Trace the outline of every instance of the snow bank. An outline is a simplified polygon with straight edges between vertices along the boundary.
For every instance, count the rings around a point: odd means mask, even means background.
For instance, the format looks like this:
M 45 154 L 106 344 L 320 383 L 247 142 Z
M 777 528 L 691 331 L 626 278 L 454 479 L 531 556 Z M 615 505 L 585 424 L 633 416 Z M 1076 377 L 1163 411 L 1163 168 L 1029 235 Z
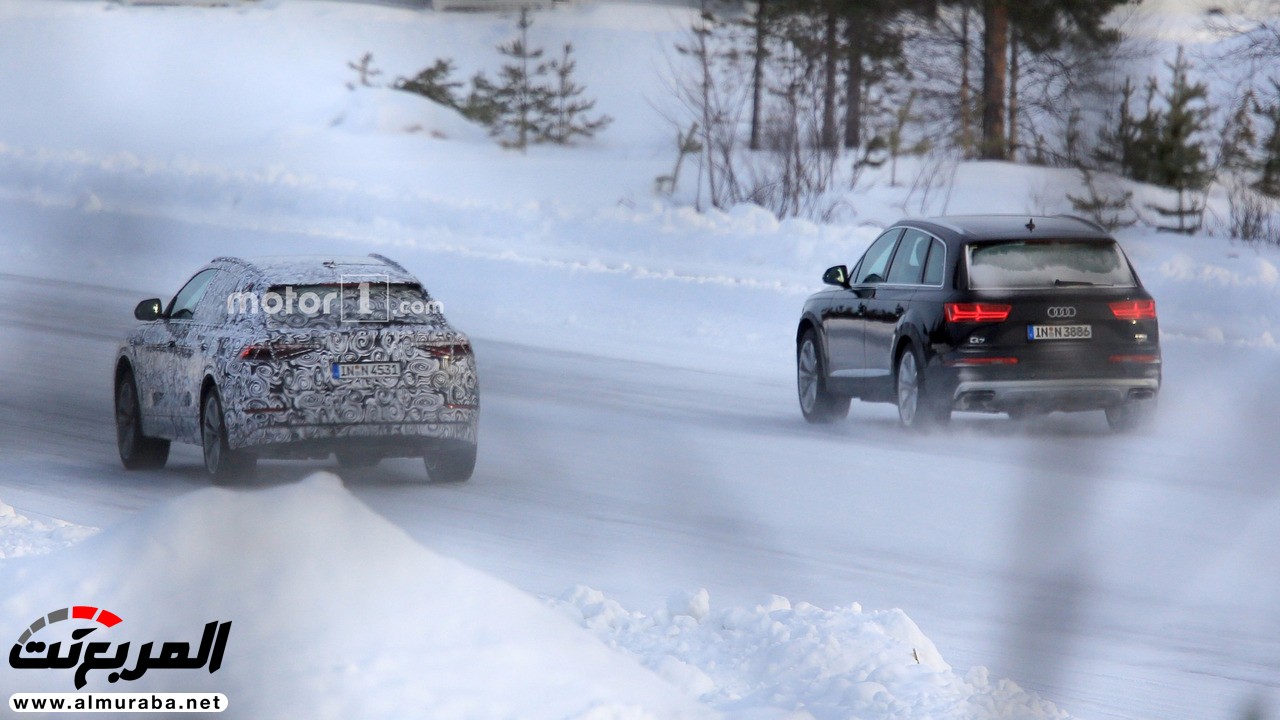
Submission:
M 635 658 L 671 682 L 726 713 L 774 709 L 789 718 L 924 718 L 960 720 L 1066 718 L 1066 713 L 1009 681 L 991 682 L 985 668 L 978 667 L 961 677 L 945 662 L 934 645 L 902 610 L 864 612 L 858 604 L 828 610 L 774 596 L 768 603 L 752 609 L 738 608 L 712 609 L 707 591 L 671 597 L 666 608 L 650 615 L 628 610 L 596 590 L 580 586 L 552 603 L 606 642 Z
M 18 637 L 31 621 L 53 610 L 73 604 L 106 608 L 124 620 L 97 638 L 117 643 L 193 638 L 207 621 L 233 622 L 222 667 L 217 673 L 153 670 L 132 683 L 112 685 L 93 670 L 85 692 L 221 692 L 229 697 L 229 717 L 572 718 L 576 720 L 677 720 L 681 718 L 924 718 L 960 720 L 1066 718 L 1066 714 L 1009 681 L 991 682 L 984 667 L 959 676 L 943 659 L 934 645 L 902 610 L 864 612 L 858 604 L 829 610 L 776 597 L 756 608 L 713 608 L 707 591 L 676 595 L 651 615 L 629 610 L 597 591 L 582 587 L 543 603 L 521 591 L 424 548 L 348 494 L 338 477 L 322 472 L 296 484 L 255 491 L 199 490 L 100 533 L 56 521 L 33 523 L 0 504 L 0 548 L 23 547 L 29 554 L 88 537 L 76 547 L 41 557 L 0 562 L 0 640 Z M 0 667 L 0 693 L 72 690 L 72 670 L 17 670 Z
M 124 620 L 96 639 L 140 642 L 192 638 L 210 620 L 233 622 L 221 670 L 215 673 L 155 669 L 126 686 L 108 684 L 100 671 L 91 672 L 85 692 L 221 692 L 228 696 L 230 712 L 218 717 L 397 718 L 530 718 L 653 719 L 714 717 L 714 713 L 623 656 L 612 651 L 537 600 L 508 585 L 424 549 L 352 497 L 333 474 L 320 473 L 298 484 L 257 491 L 201 490 L 147 512 L 61 553 L 0 564 L 0 639 L 17 638 L 35 618 L 75 603 L 106 608 Z M 0 693 L 73 690 L 72 670 L 15 670 L 5 664 L 0 672 Z
M 42 554 L 74 544 L 96 533 L 97 529 L 78 525 L 55 519 L 34 518 L 20 513 L 13 507 L 0 500 L 0 560 Z

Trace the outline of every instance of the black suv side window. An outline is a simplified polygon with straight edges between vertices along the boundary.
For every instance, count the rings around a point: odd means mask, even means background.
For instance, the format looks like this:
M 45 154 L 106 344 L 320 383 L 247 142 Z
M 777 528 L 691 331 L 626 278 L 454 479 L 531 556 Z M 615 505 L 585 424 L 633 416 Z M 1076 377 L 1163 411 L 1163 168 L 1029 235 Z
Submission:
M 935 286 L 943 284 L 944 275 L 945 247 L 943 243 L 937 239 L 933 239 L 931 248 L 926 265 L 923 281 L 925 285 Z
M 171 301 L 168 308 L 168 319 L 189 320 L 193 318 L 195 308 L 217 271 L 211 268 L 198 273 L 189 280 L 179 291 Z
M 887 278 L 887 283 L 900 284 L 920 284 L 930 244 L 931 237 L 918 230 L 912 229 L 907 229 L 896 253 Z
M 902 233 L 902 228 L 893 228 L 880 236 L 870 247 L 864 255 L 858 267 L 852 284 L 867 284 L 884 282 L 887 274 L 887 270 L 897 240 Z

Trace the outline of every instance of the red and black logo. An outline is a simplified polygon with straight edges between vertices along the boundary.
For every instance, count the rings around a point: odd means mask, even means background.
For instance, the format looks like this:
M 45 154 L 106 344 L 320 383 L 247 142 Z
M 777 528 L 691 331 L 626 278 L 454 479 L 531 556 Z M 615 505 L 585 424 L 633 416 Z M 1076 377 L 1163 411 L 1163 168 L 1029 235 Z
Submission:
M 130 663 L 130 641 L 115 645 L 108 641 L 84 643 L 83 639 L 102 628 L 110 629 L 123 622 L 119 616 L 105 609 L 89 606 L 74 606 L 53 611 L 31 623 L 14 644 L 9 654 L 9 664 L 16 669 L 69 669 L 75 667 L 75 686 L 78 691 L 87 683 L 88 672 L 95 669 L 112 670 L 106 679 L 111 683 L 137 680 L 151 669 L 198 669 L 206 666 L 211 674 L 220 668 L 232 622 L 213 621 L 206 624 L 197 651 L 192 655 L 191 643 L 183 641 L 161 643 L 157 651 L 155 642 L 145 642 Z M 64 653 L 62 640 L 49 643 L 34 639 L 37 634 L 55 624 L 73 621 L 78 625 L 70 634 L 71 642 Z

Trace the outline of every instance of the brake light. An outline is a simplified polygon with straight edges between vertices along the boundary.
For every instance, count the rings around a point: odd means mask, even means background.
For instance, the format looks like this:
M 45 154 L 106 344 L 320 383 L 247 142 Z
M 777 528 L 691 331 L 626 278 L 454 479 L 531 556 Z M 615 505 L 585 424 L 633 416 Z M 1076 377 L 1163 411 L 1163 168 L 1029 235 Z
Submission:
M 453 344 L 431 345 L 419 345 L 418 347 L 432 357 L 437 358 L 449 358 L 459 356 L 471 355 L 471 346 L 467 343 L 455 343 Z
M 1149 320 L 1156 319 L 1156 309 L 1154 300 L 1132 300 L 1108 303 L 1114 316 L 1120 320 Z
M 286 360 L 306 354 L 316 348 L 310 345 L 294 344 L 278 344 L 262 343 L 246 345 L 239 354 L 239 359 L 247 361 L 257 361 Z
M 1006 320 L 1012 309 L 1012 305 L 985 303 L 948 303 L 944 305 L 946 320 L 953 323 L 975 322 L 1001 322 Z

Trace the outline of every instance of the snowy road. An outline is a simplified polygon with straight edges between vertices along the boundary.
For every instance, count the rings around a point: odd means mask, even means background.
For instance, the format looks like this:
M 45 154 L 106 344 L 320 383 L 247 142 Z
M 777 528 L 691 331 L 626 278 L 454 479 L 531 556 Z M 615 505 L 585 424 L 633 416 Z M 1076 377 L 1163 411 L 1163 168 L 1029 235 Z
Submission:
M 691 168 L 675 200 L 653 196 L 653 178 L 672 171 L 672 129 L 658 100 L 670 94 L 664 71 L 694 16 L 663 3 L 570 3 L 538 17 L 536 42 L 550 48 L 572 39 L 585 86 L 616 123 L 589 145 L 511 153 L 455 113 L 386 87 L 349 89 L 351 61 L 374 52 L 385 82 L 449 56 L 463 77 L 496 67 L 495 44 L 511 40 L 510 17 L 414 11 L 375 3 L 272 2 L 231 9 L 0 0 L 0 84 L 7 102 L 0 128 L 0 500 L 26 515 L 106 528 L 208 485 L 195 447 L 176 447 L 163 473 L 124 473 L 116 456 L 110 404 L 110 362 L 139 299 L 174 292 L 196 267 L 217 255 L 384 252 L 421 276 L 453 322 L 476 338 L 483 402 L 477 475 L 465 485 L 427 485 L 421 464 L 401 459 L 343 478 L 351 493 L 427 547 L 544 597 L 586 584 L 650 616 L 664 612 L 671 594 L 708 588 L 713 606 L 729 610 L 769 603 L 771 593 L 824 607 L 902 608 L 961 676 L 975 665 L 1034 690 L 1076 718 L 1239 720 L 1254 697 L 1280 706 L 1280 446 L 1278 442 L 1280 262 L 1274 249 L 1243 246 L 1209 233 L 1181 237 L 1139 225 L 1118 235 L 1159 304 L 1165 364 L 1160 418 L 1148 434 L 1112 436 L 1100 413 L 1026 421 L 959 414 L 947 431 L 924 437 L 901 432 L 891 407 L 855 404 L 849 420 L 828 428 L 805 425 L 794 400 L 791 338 L 801 301 L 827 265 L 854 261 L 884 226 L 905 214 L 1070 212 L 1067 193 L 1083 192 L 1074 170 L 981 162 L 961 163 L 932 195 L 870 171 L 841 198 L 832 222 L 780 219 L 755 206 L 696 212 Z M 830 700 L 833 717 L 983 717 L 931 704 L 857 713 L 840 704 L 850 666 L 823 653 L 795 667 L 825 676 L 794 697 Z M 255 487 L 288 484 L 332 463 L 263 462 Z M 412 686 L 416 678 L 369 663 L 373 688 Z M 1124 183 L 1136 207 L 1169 203 L 1170 191 Z M 900 178 L 931 176 L 943 166 L 903 157 Z M 12 622 L 29 623 L 34 611 L 9 587 Z M 163 594 L 153 581 L 125 587 L 136 595 Z M 751 710 L 774 707 L 768 682 Z M 1222 198 L 1211 198 L 1210 214 L 1226 218 Z M 904 668 L 907 656 L 868 665 Z M 1000 720 L 1032 716 L 1000 707 Z
M 536 593 L 554 595 L 580 583 L 603 589 L 635 607 L 658 607 L 670 592 L 707 587 L 714 602 L 753 605 L 772 593 L 829 607 L 851 603 L 906 609 L 955 668 L 986 664 L 995 676 L 1012 678 L 1082 717 L 1231 718 L 1249 698 L 1249 685 L 1276 688 L 1280 643 L 1272 582 L 1257 584 L 1252 556 L 1276 535 L 1275 448 L 1259 423 L 1236 425 L 1227 406 L 1257 420 L 1271 411 L 1249 403 L 1275 393 L 1277 380 L 1262 373 L 1271 353 L 1223 353 L 1219 347 L 1180 343 L 1167 345 L 1166 393 L 1159 425 L 1147 436 L 1112 437 L 1100 415 L 1054 416 L 1025 424 L 961 414 L 947 432 L 922 438 L 899 431 L 889 406 L 855 405 L 849 421 L 828 429 L 806 426 L 794 406 L 790 378 L 713 373 L 665 365 L 660 356 L 624 361 L 477 338 L 483 397 L 480 462 L 474 480 L 458 487 L 425 485 L 420 463 L 399 459 L 345 479 L 357 496 L 426 545 Z M 194 447 L 177 447 L 166 471 L 126 475 L 115 459 L 109 400 L 109 363 L 141 292 L 0 274 L 4 383 L 0 385 L 0 497 L 13 506 L 97 527 L 207 484 Z M 268 462 L 257 484 L 289 482 L 330 463 Z

